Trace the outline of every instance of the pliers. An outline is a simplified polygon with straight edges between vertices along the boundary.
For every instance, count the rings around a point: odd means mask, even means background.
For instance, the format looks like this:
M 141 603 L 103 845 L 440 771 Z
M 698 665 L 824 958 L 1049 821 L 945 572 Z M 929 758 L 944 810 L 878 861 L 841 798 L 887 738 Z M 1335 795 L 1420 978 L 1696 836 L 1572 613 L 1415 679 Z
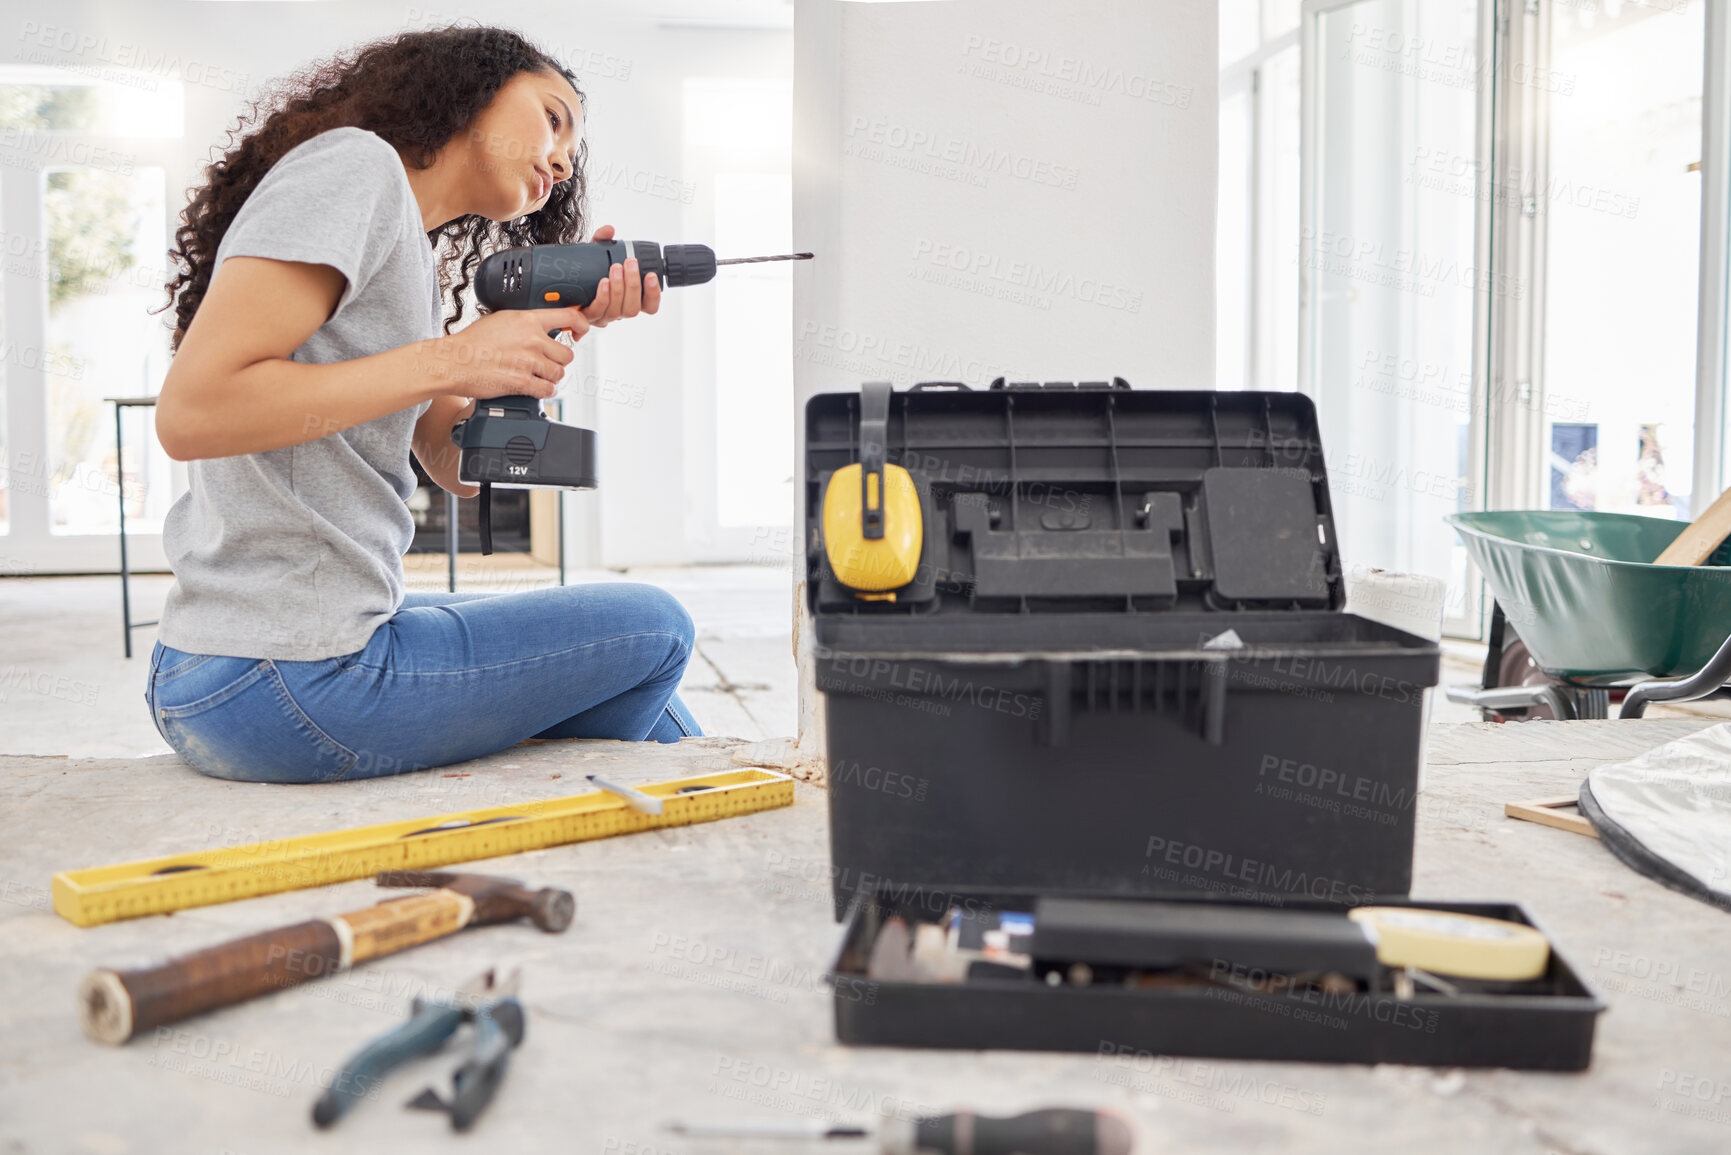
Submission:
M 470 1054 L 454 1072 L 452 1097 L 446 1102 L 430 1085 L 405 1106 L 448 1112 L 454 1130 L 467 1131 L 491 1100 L 506 1071 L 511 1050 L 521 1043 L 525 1029 L 524 1011 L 516 996 L 520 972 L 496 984 L 494 970 L 490 969 L 461 986 L 454 994 L 414 1000 L 408 1021 L 368 1044 L 349 1058 L 313 1107 L 313 1122 L 322 1129 L 332 1125 L 363 1097 L 368 1097 L 385 1075 L 410 1059 L 437 1051 L 466 1020 L 474 1025 Z

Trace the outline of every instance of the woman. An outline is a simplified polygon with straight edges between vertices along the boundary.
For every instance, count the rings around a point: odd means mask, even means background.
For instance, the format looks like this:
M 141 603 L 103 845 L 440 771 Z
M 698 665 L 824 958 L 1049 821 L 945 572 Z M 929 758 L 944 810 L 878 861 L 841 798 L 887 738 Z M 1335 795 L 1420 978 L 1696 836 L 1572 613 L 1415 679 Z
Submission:
M 297 74 L 267 99 L 274 107 L 208 171 L 176 230 L 173 359 L 160 393 L 156 430 L 166 452 L 189 463 L 190 488 L 165 519 L 164 544 L 177 579 L 163 612 L 145 695 L 161 735 L 192 767 L 212 776 L 256 781 L 311 782 L 392 774 L 474 758 L 534 736 L 669 741 L 701 732 L 675 693 L 693 645 L 693 623 L 678 601 L 653 586 L 614 582 L 502 595 L 404 593 L 402 558 L 413 536 L 411 451 L 436 483 L 464 497 L 478 492 L 459 481 L 450 430 L 481 399 L 510 394 L 550 397 L 575 353 L 547 333 L 568 330 L 575 339 L 618 318 L 657 312 L 661 286 L 630 261 L 612 268 L 590 307 L 486 314 L 455 333 L 464 290 L 485 250 L 582 238 L 584 189 L 583 96 L 571 74 L 512 31 L 460 27 L 397 35 Z

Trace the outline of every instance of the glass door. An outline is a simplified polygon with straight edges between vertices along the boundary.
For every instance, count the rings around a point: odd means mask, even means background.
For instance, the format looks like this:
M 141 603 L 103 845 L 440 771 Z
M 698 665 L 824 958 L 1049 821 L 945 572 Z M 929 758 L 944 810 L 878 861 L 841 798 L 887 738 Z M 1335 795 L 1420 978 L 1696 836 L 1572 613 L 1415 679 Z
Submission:
M 1480 111 L 1491 79 L 1480 49 L 1479 0 L 1308 0 L 1304 12 L 1303 178 L 1298 251 L 1300 388 L 1317 400 L 1343 566 L 1429 575 L 1447 582 L 1445 621 L 1452 633 L 1477 631 L 1477 580 L 1444 515 L 1478 507 L 1484 426 L 1474 404 L 1474 352 L 1483 295 L 1507 290 L 1478 256 L 1478 223 L 1484 189 L 1478 158 Z

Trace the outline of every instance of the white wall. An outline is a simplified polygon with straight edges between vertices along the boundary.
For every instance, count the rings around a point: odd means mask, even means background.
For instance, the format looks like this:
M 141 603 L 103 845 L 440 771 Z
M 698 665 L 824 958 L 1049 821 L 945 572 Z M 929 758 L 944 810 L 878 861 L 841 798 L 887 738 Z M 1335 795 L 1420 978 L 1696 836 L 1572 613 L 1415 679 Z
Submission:
M 360 2 L 323 3 L 12 0 L 0 22 L 0 57 L 90 69 L 142 64 L 150 75 L 186 83 L 186 133 L 166 196 L 169 229 L 236 115 L 263 84 L 341 49 L 390 33 L 465 19 L 517 28 L 572 69 L 589 99 L 586 112 L 593 222 L 615 224 L 621 236 L 669 242 L 709 242 L 711 237 L 688 235 L 681 194 L 683 80 L 687 77 L 791 77 L 791 0 L 436 0 L 423 4 Z M 687 508 L 711 479 L 685 472 L 684 359 L 679 293 L 670 293 L 658 317 L 615 326 L 586 336 L 568 382 L 567 419 L 590 423 L 600 434 L 602 488 L 566 499 L 574 533 L 570 561 L 573 566 L 687 562 Z M 134 545 L 147 561 L 161 556 L 152 541 Z M 111 538 L 101 549 L 103 565 L 112 551 Z
M 797 0 L 795 39 L 794 241 L 818 256 L 794 290 L 795 386 L 800 405 L 815 392 L 857 389 L 861 380 L 959 379 L 979 389 L 1000 373 L 1016 380 L 1099 379 L 1121 374 L 1138 388 L 1213 387 L 1215 178 L 1217 159 L 1217 12 L 1214 0 L 926 0 L 909 3 Z M 809 661 L 802 660 L 801 743 L 810 752 L 822 750 Z M 795 565 L 794 600 L 803 608 L 803 566 Z M 808 653 L 808 630 L 796 619 L 796 647 Z M 786 544 L 797 562 L 798 534 Z

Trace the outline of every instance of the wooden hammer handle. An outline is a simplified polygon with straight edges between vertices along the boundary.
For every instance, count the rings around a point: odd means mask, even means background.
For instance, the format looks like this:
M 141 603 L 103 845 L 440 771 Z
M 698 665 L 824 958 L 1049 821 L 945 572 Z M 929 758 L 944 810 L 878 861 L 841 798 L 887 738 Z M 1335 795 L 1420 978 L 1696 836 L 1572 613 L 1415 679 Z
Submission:
M 344 945 L 332 921 L 320 919 L 278 928 L 197 951 L 156 966 L 125 970 L 98 969 L 85 977 L 79 988 L 80 1020 L 87 1034 L 99 1041 L 118 1044 L 153 1028 L 341 969 Z
M 472 899 L 451 890 L 403 897 L 330 919 L 317 919 L 226 942 L 153 966 L 129 970 L 97 969 L 86 976 L 79 987 L 80 1020 L 87 1034 L 96 1040 L 119 1045 L 145 1031 L 331 973 L 457 931 L 467 924 L 475 907 Z

